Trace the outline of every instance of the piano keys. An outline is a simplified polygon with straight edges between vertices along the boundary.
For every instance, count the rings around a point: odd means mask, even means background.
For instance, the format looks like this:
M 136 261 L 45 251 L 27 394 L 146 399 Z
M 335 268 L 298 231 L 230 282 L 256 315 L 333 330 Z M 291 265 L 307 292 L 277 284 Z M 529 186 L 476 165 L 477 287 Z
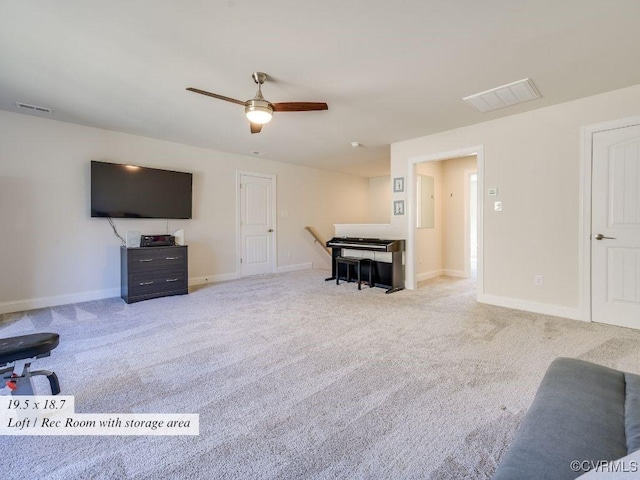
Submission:
M 405 240 L 391 240 L 350 237 L 334 237 L 326 243 L 327 247 L 332 249 L 332 276 L 325 280 L 335 280 L 338 274 L 340 279 L 347 278 L 346 265 L 339 266 L 339 271 L 336 271 L 336 258 L 340 256 L 361 257 L 372 259 L 371 266 L 363 265 L 363 278 L 368 278 L 368 267 L 373 269 L 372 275 L 374 286 L 388 289 L 386 293 L 392 293 L 404 289 L 404 269 L 403 256 L 405 249 Z

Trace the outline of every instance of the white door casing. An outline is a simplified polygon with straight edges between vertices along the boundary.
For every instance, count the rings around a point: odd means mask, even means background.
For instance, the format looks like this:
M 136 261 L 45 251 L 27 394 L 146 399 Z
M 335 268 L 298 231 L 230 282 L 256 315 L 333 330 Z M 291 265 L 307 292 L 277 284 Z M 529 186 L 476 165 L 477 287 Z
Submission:
M 593 132 L 592 140 L 592 206 L 591 239 L 591 317 L 593 321 L 640 329 L 640 124 L 606 131 Z
M 240 245 L 239 271 L 241 277 L 275 272 L 275 225 L 276 221 L 275 212 L 275 176 L 271 175 L 246 172 L 238 172 L 239 239 Z

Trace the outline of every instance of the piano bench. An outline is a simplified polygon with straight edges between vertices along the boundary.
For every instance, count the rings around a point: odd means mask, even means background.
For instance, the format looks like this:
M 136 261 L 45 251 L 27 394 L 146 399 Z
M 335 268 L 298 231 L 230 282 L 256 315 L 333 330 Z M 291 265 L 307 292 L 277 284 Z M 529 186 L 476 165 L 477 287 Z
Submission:
M 372 260 L 368 258 L 352 257 L 347 257 L 337 256 L 335 259 L 336 285 L 339 285 L 340 274 L 339 273 L 339 264 L 345 264 L 347 269 L 346 276 L 347 283 L 351 281 L 350 268 L 352 265 L 356 267 L 358 287 L 358 290 L 361 290 L 362 265 L 365 264 L 369 266 L 368 274 L 368 283 L 371 289 L 373 287 L 372 274 L 373 273 Z

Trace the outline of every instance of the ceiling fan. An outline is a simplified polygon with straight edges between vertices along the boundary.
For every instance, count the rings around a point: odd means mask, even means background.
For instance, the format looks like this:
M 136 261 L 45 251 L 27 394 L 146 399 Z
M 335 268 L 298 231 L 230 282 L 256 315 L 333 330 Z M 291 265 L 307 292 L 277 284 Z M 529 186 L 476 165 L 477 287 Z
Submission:
M 245 106 L 245 113 L 250 122 L 250 129 L 252 134 L 260 132 L 264 124 L 270 121 L 274 112 L 296 112 L 309 111 L 328 110 L 327 104 L 323 102 L 294 102 L 272 103 L 264 99 L 261 90 L 261 86 L 268 78 L 266 73 L 260 72 L 254 72 L 252 75 L 253 80 L 258 86 L 258 90 L 253 98 L 246 101 L 242 101 L 191 87 L 186 90 L 193 92 L 223 100 Z

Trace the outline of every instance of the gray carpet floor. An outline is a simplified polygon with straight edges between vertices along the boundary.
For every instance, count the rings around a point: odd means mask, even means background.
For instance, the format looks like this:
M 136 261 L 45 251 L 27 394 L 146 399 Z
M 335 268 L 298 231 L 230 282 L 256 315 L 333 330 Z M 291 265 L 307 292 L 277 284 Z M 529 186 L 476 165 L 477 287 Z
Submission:
M 309 270 L 254 277 L 198 288 L 188 295 L 127 305 L 117 298 L 0 316 L 1 337 L 52 330 L 61 334 L 60 346 L 33 367 L 52 369 L 58 374 L 64 394 L 74 395 L 77 413 L 199 413 L 201 434 L 196 437 L 106 436 L 2 437 L 3 479 L 379 479 L 489 479 L 519 425 L 549 363 L 557 356 L 575 357 L 640 374 L 640 331 L 544 316 L 476 303 L 474 281 L 442 277 L 422 283 L 420 289 L 387 295 L 379 288 L 358 290 L 355 284 L 324 282 L 327 271 Z M 46 380 L 36 386 L 46 394 Z

